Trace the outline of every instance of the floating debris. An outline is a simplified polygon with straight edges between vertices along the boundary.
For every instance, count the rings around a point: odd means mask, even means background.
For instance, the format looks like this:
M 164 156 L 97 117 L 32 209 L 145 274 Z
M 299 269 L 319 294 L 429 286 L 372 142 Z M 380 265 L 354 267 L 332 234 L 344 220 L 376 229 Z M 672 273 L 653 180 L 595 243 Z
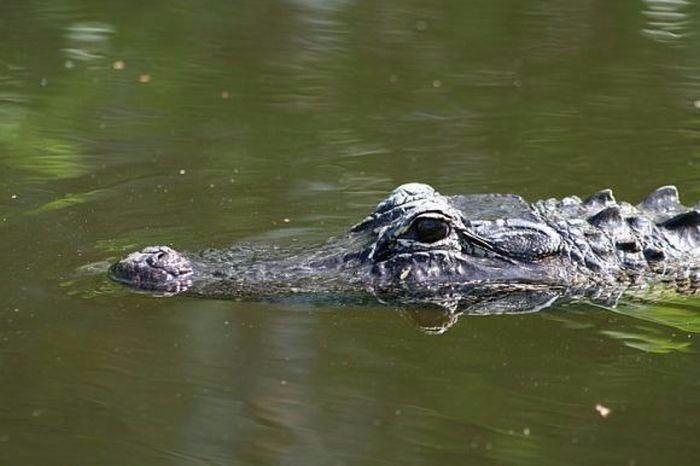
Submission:
M 148 74 L 142 74 L 138 76 L 138 81 L 143 84 L 150 83 L 151 79 L 151 76 Z
M 612 412 L 611 409 L 599 403 L 595 405 L 595 409 L 603 419 L 607 418 Z
M 113 61 L 112 68 L 115 70 L 123 70 L 125 67 L 125 62 L 121 60 L 118 60 L 114 62 Z
M 230 99 L 231 95 L 229 91 L 224 91 L 226 90 L 222 91 L 221 90 L 220 97 L 223 99 Z

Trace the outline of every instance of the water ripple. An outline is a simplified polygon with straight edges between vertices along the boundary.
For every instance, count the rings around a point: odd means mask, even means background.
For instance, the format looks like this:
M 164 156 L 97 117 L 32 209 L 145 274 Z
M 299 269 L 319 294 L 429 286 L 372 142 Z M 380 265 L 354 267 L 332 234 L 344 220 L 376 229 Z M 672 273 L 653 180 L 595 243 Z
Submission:
M 690 15 L 683 11 L 690 3 L 684 0 L 643 0 L 647 7 L 642 12 L 646 19 L 646 27 L 641 31 L 645 36 L 655 41 L 667 43 L 674 43 L 690 35 L 687 31 L 690 25 Z

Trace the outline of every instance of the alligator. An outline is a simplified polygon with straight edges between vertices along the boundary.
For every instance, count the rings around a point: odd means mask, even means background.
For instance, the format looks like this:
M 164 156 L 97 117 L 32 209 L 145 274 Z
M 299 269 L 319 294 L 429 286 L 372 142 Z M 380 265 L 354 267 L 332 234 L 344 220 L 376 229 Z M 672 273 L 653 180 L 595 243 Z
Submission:
M 283 249 L 245 245 L 185 254 L 166 246 L 153 246 L 133 253 L 110 267 L 110 277 L 135 288 L 166 295 L 182 293 L 212 297 L 256 297 L 300 294 L 364 294 L 384 300 L 395 299 L 412 303 L 434 303 L 453 309 L 467 309 L 475 313 L 495 313 L 540 309 L 560 296 L 618 296 L 621 289 L 659 282 L 671 282 L 677 291 L 692 292 L 700 287 L 700 202 L 692 209 L 681 205 L 675 186 L 659 187 L 637 205 L 617 201 L 609 188 L 582 199 L 576 196 L 528 202 L 514 194 L 443 195 L 427 184 L 410 183 L 401 185 L 377 205 L 373 212 L 343 235 L 318 246 Z

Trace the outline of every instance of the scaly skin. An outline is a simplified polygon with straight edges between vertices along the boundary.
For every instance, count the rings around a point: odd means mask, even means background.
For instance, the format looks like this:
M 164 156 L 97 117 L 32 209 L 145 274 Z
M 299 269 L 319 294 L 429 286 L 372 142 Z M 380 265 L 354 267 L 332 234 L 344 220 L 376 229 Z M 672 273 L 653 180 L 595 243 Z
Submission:
M 582 201 L 576 196 L 528 203 L 518 196 L 493 194 L 445 197 L 426 184 L 410 183 L 397 188 L 367 217 L 343 236 L 311 250 L 281 252 L 242 246 L 218 251 L 210 250 L 194 254 L 180 253 L 166 246 L 151 247 L 129 255 L 111 268 L 110 274 L 113 279 L 140 289 L 172 294 L 183 292 L 207 296 L 271 296 L 290 293 L 363 292 L 425 302 L 448 296 L 457 301 L 472 297 L 527 290 L 539 292 L 536 307 L 547 301 L 553 289 L 559 294 L 593 293 L 641 282 L 673 279 L 679 288 L 696 289 L 699 284 L 698 260 L 700 256 L 700 211 L 680 205 L 676 188 L 668 186 L 657 189 L 637 206 L 616 201 L 610 190 L 601 191 Z

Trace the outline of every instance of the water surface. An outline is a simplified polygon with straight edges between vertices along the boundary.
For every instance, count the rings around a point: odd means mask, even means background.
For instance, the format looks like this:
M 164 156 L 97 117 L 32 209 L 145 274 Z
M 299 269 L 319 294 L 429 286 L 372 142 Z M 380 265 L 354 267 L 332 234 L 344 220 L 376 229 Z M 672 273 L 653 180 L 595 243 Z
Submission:
M 394 186 L 409 181 L 428 182 L 444 193 L 516 192 L 531 200 L 614 188 L 617 198 L 636 202 L 657 186 L 675 183 L 689 205 L 700 199 L 700 70 L 698 8 L 693 2 L 518 1 L 382 1 L 326 0 L 173 2 L 4 0 L 0 8 L 0 265 L 5 272 L 0 288 L 0 464 L 202 465 L 575 464 L 694 464 L 700 452 L 700 360 L 696 341 L 700 326 L 700 300 L 671 294 L 636 297 L 612 309 L 580 303 L 554 306 L 536 314 L 463 318 L 441 335 L 426 333 L 418 324 L 430 318 L 384 305 L 316 302 L 264 303 L 153 297 L 127 291 L 105 279 L 105 265 L 133 250 L 151 244 L 168 244 L 183 250 L 226 246 L 236 241 L 320 242 L 359 221 Z

